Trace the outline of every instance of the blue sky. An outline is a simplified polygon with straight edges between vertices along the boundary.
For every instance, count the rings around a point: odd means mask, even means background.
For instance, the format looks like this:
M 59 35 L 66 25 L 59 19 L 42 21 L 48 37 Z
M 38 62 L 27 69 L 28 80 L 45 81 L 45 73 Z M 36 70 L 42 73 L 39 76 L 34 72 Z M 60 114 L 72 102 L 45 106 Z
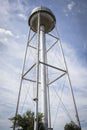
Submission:
M 0 54 L 0 74 L 1 72 L 0 79 L 0 129 L 3 130 L 9 130 L 11 125 L 10 121 L 8 119 L 9 117 L 14 116 L 15 111 L 16 107 L 17 97 L 21 74 L 23 62 L 24 55 L 27 39 L 29 27 L 28 26 L 28 18 L 32 9 L 36 7 L 37 6 L 45 6 L 51 9 L 55 15 L 56 19 L 57 28 L 58 28 L 64 51 L 69 71 L 76 100 L 78 111 L 80 118 L 82 129 L 82 130 L 86 130 L 87 128 L 87 35 L 87 1 L 85 0 L 39 0 L 4 0 L 0 0 Z M 21 100 L 20 105 L 21 106 L 19 110 L 23 112 L 28 109 L 33 109 L 34 105 L 30 99 L 31 96 L 26 96 L 28 85 L 26 82 L 26 88 L 23 88 Z M 58 129 L 63 130 L 63 128 L 61 127 L 65 120 L 68 122 L 69 121 L 65 115 L 64 111 L 61 109 L 58 111 L 60 112 L 57 117 L 55 122 L 55 126 L 54 129 L 56 130 Z M 54 101 L 55 97 L 57 101 L 57 98 L 55 94 L 54 94 L 52 89 L 51 94 L 52 98 L 51 102 L 54 102 L 52 112 L 52 126 L 55 118 L 56 104 L 57 103 Z M 67 87 L 64 92 L 65 92 L 64 97 L 62 98 L 66 99 L 68 108 L 69 108 L 71 104 L 72 108 L 73 108 L 71 101 L 67 96 Z M 22 108 L 25 97 L 26 97 L 26 102 L 24 108 L 23 107 Z M 30 93 L 32 91 L 31 87 L 30 89 Z M 30 86 L 32 86 L 31 83 Z

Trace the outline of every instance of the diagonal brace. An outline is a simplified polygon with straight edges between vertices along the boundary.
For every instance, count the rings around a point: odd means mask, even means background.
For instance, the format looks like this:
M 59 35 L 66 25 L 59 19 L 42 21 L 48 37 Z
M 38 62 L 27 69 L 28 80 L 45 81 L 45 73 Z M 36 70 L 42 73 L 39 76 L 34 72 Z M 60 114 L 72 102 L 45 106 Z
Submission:
M 25 74 L 22 75 L 22 79 L 32 68 L 36 65 L 36 63 L 32 65 L 29 69 L 29 70 L 26 71 Z
M 58 41 L 57 39 L 49 48 L 47 51 L 48 52 Z
M 52 84 L 53 83 L 64 76 L 67 72 L 64 73 L 58 77 L 54 80 L 49 83 L 48 85 Z
M 59 40 L 59 38 L 49 33 L 47 34 L 50 35 L 50 36 L 55 38 L 55 39 Z

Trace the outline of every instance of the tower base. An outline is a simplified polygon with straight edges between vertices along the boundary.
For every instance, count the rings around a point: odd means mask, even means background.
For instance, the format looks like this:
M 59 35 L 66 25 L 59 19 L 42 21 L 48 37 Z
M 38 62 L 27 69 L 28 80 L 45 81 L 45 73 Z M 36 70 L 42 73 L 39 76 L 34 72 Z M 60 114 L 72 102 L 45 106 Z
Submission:
M 48 130 L 53 130 L 53 128 L 48 128 Z

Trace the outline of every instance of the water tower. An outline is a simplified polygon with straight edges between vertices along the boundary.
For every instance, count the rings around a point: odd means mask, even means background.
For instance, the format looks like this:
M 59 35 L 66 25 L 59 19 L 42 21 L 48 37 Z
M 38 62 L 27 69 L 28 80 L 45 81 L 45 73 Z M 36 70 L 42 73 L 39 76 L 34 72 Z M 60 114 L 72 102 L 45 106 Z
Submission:
M 63 50 L 61 43 L 61 42 L 58 35 L 57 36 L 50 34 L 55 27 L 56 29 L 57 34 L 58 34 L 56 26 L 56 19 L 54 15 L 51 10 L 45 7 L 38 7 L 34 9 L 33 10 L 30 15 L 28 22 L 30 28 L 28 40 L 27 44 L 26 49 L 25 55 L 23 68 L 21 80 L 19 92 L 17 106 L 15 117 L 17 115 L 18 111 L 19 104 L 21 91 L 22 84 L 23 80 L 27 80 L 30 82 L 34 82 L 36 87 L 34 98 L 35 106 L 35 113 L 34 126 L 34 130 L 38 130 L 38 107 L 39 97 L 38 95 L 39 83 L 41 87 L 41 96 L 42 100 L 41 109 L 41 113 L 43 113 L 43 125 L 45 130 L 52 130 L 51 126 L 50 111 L 49 89 L 49 85 L 53 83 L 64 76 L 66 73 L 68 76 L 68 77 L 70 85 L 71 92 L 73 100 L 76 113 L 77 120 L 78 122 L 79 127 L 80 125 L 77 109 L 75 101 L 74 96 L 70 79 L 66 62 Z M 47 57 L 47 52 L 51 50 L 57 43 L 60 45 L 61 50 L 65 66 L 65 69 L 61 69 L 59 66 L 55 66 L 51 64 L 48 64 Z M 32 48 L 36 50 L 36 60 L 34 64 L 33 63 L 29 69 L 25 72 L 24 73 L 26 60 L 28 49 L 28 48 Z M 57 70 L 61 72 L 62 72 L 59 77 L 58 75 L 54 80 L 53 79 L 50 83 L 48 80 L 48 68 Z M 55 41 L 47 50 L 46 41 L 46 34 L 48 34 L 52 37 L 56 39 L 56 43 Z M 25 78 L 25 76 L 35 67 L 36 69 L 36 80 L 30 79 Z M 30 45 L 29 43 L 31 42 L 35 35 L 37 35 L 36 44 L 36 46 Z M 34 33 L 31 38 L 30 36 L 32 30 Z M 15 121 L 14 123 L 14 130 L 15 130 Z

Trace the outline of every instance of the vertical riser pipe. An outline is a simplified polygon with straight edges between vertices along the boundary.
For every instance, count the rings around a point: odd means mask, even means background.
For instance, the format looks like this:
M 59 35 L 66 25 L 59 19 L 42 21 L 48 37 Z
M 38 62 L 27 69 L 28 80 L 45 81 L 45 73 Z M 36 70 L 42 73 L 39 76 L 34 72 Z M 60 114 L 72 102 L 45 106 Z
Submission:
M 45 130 L 49 129 L 48 128 L 48 113 L 47 109 L 48 111 L 47 106 L 47 82 L 46 84 L 47 80 L 46 67 L 44 64 L 41 64 L 41 90 L 42 104 L 42 108 L 41 112 L 43 113 L 43 123 Z M 44 28 L 45 30 L 44 26 L 40 26 L 40 52 L 41 62 L 46 63 L 46 58 L 47 60 L 46 53 L 46 46 L 45 39 L 45 35 L 44 30 L 45 32 Z

